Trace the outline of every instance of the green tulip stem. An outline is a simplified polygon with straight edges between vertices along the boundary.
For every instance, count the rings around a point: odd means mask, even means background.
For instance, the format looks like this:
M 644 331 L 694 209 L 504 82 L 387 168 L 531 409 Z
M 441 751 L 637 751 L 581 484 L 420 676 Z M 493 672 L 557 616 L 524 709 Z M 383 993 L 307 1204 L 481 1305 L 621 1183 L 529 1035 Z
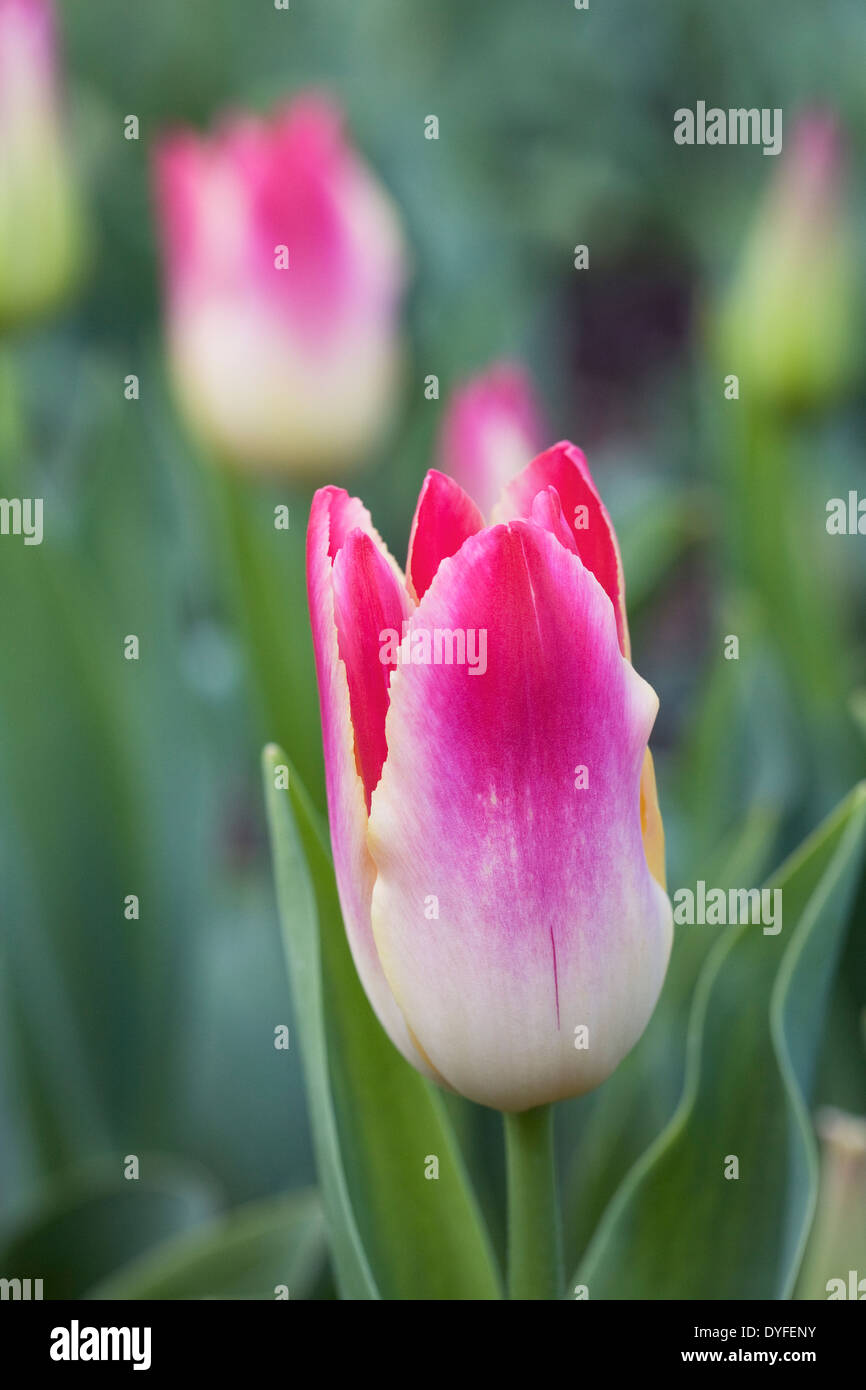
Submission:
M 553 1135 L 553 1105 L 545 1105 L 517 1114 L 504 1114 L 508 1191 L 508 1233 L 509 1297 L 514 1300 L 551 1300 L 561 1298 L 562 1282 L 561 1234 L 556 1182 Z

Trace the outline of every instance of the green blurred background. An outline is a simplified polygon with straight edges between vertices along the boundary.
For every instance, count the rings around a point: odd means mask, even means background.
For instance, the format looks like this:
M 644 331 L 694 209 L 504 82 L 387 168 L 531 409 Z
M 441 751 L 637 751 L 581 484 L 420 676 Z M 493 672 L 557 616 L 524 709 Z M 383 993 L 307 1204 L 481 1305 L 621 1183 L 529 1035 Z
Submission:
M 267 108 L 306 85 L 326 86 L 344 105 L 353 137 L 402 209 L 415 267 L 406 312 L 410 360 L 389 439 L 351 479 L 398 559 L 451 387 L 502 356 L 530 362 L 553 439 L 569 436 L 584 448 L 621 537 L 635 665 L 661 696 L 654 746 L 668 845 L 668 882 L 756 884 L 866 771 L 866 538 L 826 535 L 826 500 L 866 487 L 863 336 L 866 12 L 859 0 L 599 3 L 580 14 L 566 1 L 294 0 L 287 14 L 263 0 L 148 0 L 147 6 L 68 2 L 61 8 L 70 135 L 90 212 L 93 245 L 84 286 L 62 315 L 2 340 L 0 383 L 2 494 L 45 497 L 46 541 L 39 549 L 0 544 L 0 880 L 2 884 L 0 1135 L 0 1219 L 16 1250 L 34 1250 L 54 1293 L 82 1294 L 158 1243 L 224 1211 L 316 1181 L 265 837 L 257 755 L 266 739 L 280 739 L 323 805 L 317 708 L 302 575 L 308 491 L 302 483 L 242 483 L 219 474 L 198 453 L 173 407 L 165 363 L 149 166 L 150 142 L 178 122 L 208 128 L 226 108 Z M 814 399 L 722 395 L 737 352 L 717 327 L 757 212 L 780 163 L 754 148 L 681 148 L 673 142 L 673 111 L 702 99 L 717 105 L 783 107 L 788 135 L 798 110 L 830 109 L 844 134 L 852 373 Z M 665 1059 L 658 1084 L 615 1121 L 616 1149 L 593 1147 L 596 1097 L 561 1108 L 563 1163 L 582 1166 L 569 1249 L 576 1257 L 627 1166 L 670 1115 L 681 1086 L 684 1018 L 706 942 L 694 940 L 681 991 L 661 1012 Z M 813 1101 L 866 1115 L 866 1073 L 860 1015 L 866 1000 L 866 931 L 860 894 L 831 1005 Z M 487 1211 L 497 1226 L 502 1177 L 493 1118 L 460 1112 Z M 273 533 L 274 502 L 291 505 L 291 531 Z M 123 1182 L 124 1156 L 141 1157 L 140 1184 Z M 721 658 L 726 633 L 740 635 L 740 661 Z M 573 269 L 574 244 L 589 244 L 590 271 Z M 141 140 L 122 139 L 126 114 L 139 115 Z M 122 659 L 127 633 L 140 637 L 140 661 Z M 126 374 L 140 376 L 141 400 L 124 400 Z M 424 400 L 426 374 L 440 376 L 441 400 Z M 439 142 L 422 138 L 427 113 L 440 117 Z M 291 1027 L 290 1050 L 274 1049 L 274 1027 Z M 123 918 L 127 894 L 140 896 L 140 920 Z M 814 256 L 836 245 L 823 229 Z

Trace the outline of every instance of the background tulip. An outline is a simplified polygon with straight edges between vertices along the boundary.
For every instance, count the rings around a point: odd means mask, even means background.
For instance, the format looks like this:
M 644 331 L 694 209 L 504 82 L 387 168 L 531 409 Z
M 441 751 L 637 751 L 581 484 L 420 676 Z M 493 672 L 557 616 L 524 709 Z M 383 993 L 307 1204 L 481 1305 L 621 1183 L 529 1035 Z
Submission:
M 849 384 L 855 343 L 856 275 L 844 206 L 844 162 L 839 129 L 830 114 L 815 112 L 801 117 L 792 129 L 776 173 L 759 208 L 723 308 L 720 339 L 725 371 L 737 373 L 749 397 L 783 407 L 820 405 L 835 397 Z
M 185 131 L 164 139 L 156 156 L 156 188 L 164 254 L 169 342 L 178 395 L 196 431 L 221 455 L 243 466 L 308 470 L 339 466 L 362 456 L 382 429 L 392 404 L 400 360 L 396 316 L 406 275 L 404 245 L 396 214 L 382 189 L 347 141 L 337 107 L 321 95 L 304 95 L 266 120 L 244 115 L 231 119 L 209 140 Z
M 463 489 L 475 499 L 485 514 L 489 514 L 506 484 L 541 451 L 544 433 L 540 413 L 529 374 L 517 364 L 503 362 L 461 384 L 450 399 L 439 438 L 437 463 L 440 470 L 456 479 Z
M 824 528 L 827 498 L 839 494 L 828 485 L 829 464 L 815 468 L 815 440 L 809 436 L 825 413 L 848 394 L 857 372 L 858 276 L 848 218 L 848 175 L 840 125 L 825 107 L 794 120 L 775 166 L 737 262 L 715 326 L 718 413 L 716 455 L 725 485 L 725 538 L 737 567 L 756 599 L 763 648 L 776 647 L 796 695 L 795 704 L 819 733 L 810 765 L 802 764 L 802 776 L 826 805 L 842 793 L 846 779 L 833 769 L 849 760 L 860 737 L 837 716 L 847 702 L 854 677 L 848 666 L 847 602 L 840 586 L 838 555 Z M 807 571 L 799 564 L 804 535 L 812 536 L 816 517 L 813 563 Z M 727 396 L 731 375 L 736 377 L 735 396 Z
M 58 103 L 58 83 L 54 13 L 50 0 L 0 0 L 0 327 L 37 316 L 51 308 L 69 287 L 80 264 L 81 234 L 79 210 Z
M 485 1105 L 514 1112 L 587 1091 L 605 1079 L 639 1038 L 658 998 L 671 944 L 671 908 L 662 886 L 661 828 L 647 747 L 658 699 L 629 663 L 621 564 L 613 530 L 580 451 L 563 443 L 535 459 L 507 488 L 488 527 L 476 505 L 456 482 L 435 471 L 427 475 L 413 521 L 405 583 L 359 501 L 332 487 L 315 494 L 308 539 L 309 592 L 320 688 L 332 839 L 346 926 L 361 978 L 382 1023 L 404 1055 L 427 1075 Z M 435 631 L 486 632 L 487 671 L 472 674 L 467 664 L 382 664 L 381 634 L 408 623 L 408 645 Z
M 828 1106 L 817 1115 L 817 1127 L 821 1145 L 820 1181 L 815 1217 L 796 1295 L 801 1299 L 866 1298 L 866 1119 Z

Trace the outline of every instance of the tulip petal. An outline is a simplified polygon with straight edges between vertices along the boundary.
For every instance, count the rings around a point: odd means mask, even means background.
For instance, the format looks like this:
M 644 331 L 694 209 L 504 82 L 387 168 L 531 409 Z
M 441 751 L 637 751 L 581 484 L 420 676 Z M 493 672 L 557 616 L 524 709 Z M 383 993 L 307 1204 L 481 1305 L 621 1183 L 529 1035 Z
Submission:
M 547 453 L 554 456 L 552 468 L 560 478 L 566 478 L 566 488 L 572 488 L 568 476 L 574 468 L 580 481 L 578 490 L 589 488 L 596 499 L 598 509 L 589 511 L 590 525 L 585 531 L 575 532 L 566 521 L 558 491 L 552 484 L 544 488 L 532 499 L 529 514 L 535 522 L 553 533 L 567 549 L 579 554 L 606 589 L 617 606 L 619 641 L 624 655 L 630 657 L 630 645 L 624 605 L 624 583 L 621 561 L 614 531 L 606 511 L 596 493 L 581 453 L 570 445 L 561 445 Z M 652 757 L 647 749 L 641 781 L 640 810 L 646 856 L 652 874 L 664 889 L 666 883 L 664 833 L 658 802 Z M 589 547 L 586 538 L 591 535 L 605 541 L 596 567 L 586 553 Z M 522 506 L 531 486 L 531 478 L 514 480 Z M 541 455 L 532 465 L 537 475 L 551 467 L 547 455 Z M 514 500 L 510 493 L 503 510 Z M 560 457 L 559 450 L 566 452 L 566 459 Z M 574 507 L 579 505 L 568 492 Z M 585 498 L 590 494 L 584 491 L 578 493 Z M 595 503 L 583 502 L 590 509 Z
M 647 747 L 641 775 L 640 794 L 640 813 L 643 843 L 649 870 L 662 889 L 666 889 L 665 844 L 663 824 L 658 800 L 653 759 L 650 751 Z
M 381 659 L 386 632 L 393 634 L 393 647 L 402 639 L 402 622 L 411 612 L 407 594 L 369 534 L 356 527 L 350 532 L 333 562 L 334 607 L 339 652 L 347 673 L 357 766 L 364 783 L 367 806 L 386 757 L 385 724 L 393 665 Z
M 596 488 L 582 451 L 567 442 L 561 442 L 537 457 L 507 485 L 493 513 L 494 522 L 531 517 L 534 500 L 541 491 L 552 485 L 557 491 L 567 523 L 574 535 L 578 552 L 584 564 L 595 576 L 610 598 L 615 610 L 620 649 L 625 656 L 631 655 L 625 607 L 625 588 L 621 558 L 613 525 Z
M 372 924 L 382 966 L 409 1026 L 431 1063 L 456 1090 L 486 1105 L 514 1111 L 589 1090 L 606 1078 L 641 1034 L 658 997 L 671 945 L 671 904 L 649 872 L 641 837 L 639 786 L 646 745 L 657 707 L 655 694 L 620 654 L 613 607 L 591 572 L 546 529 L 518 520 L 471 537 L 454 557 L 443 561 L 408 630 L 486 630 L 486 671 L 473 675 L 468 664 L 402 665 L 393 677 L 386 727 L 388 755 L 370 810 L 369 846 L 378 871 L 372 897 Z M 576 765 L 588 769 L 588 786 L 576 789 Z M 580 1047 L 579 1026 L 588 1028 L 588 1048 Z
M 396 575 L 400 573 L 374 529 L 365 506 L 339 488 L 327 487 L 314 494 L 307 539 L 307 582 L 321 707 L 330 829 L 336 877 L 348 940 L 362 984 L 383 1027 L 404 1056 L 417 1068 L 435 1080 L 435 1074 L 413 1044 L 403 1018 L 383 974 L 370 925 L 370 905 L 375 869 L 367 848 L 367 813 L 364 784 L 357 768 L 348 676 L 339 652 L 333 588 L 332 565 L 350 535 L 358 528 L 367 535 Z
M 455 554 L 467 538 L 484 528 L 484 519 L 478 507 L 453 479 L 435 470 L 429 470 L 424 480 L 411 527 L 407 563 L 407 579 L 410 592 L 417 602 L 427 590 L 442 560 Z
M 551 532 L 565 548 L 578 555 L 578 550 L 574 535 L 565 519 L 560 499 L 555 487 L 546 488 L 538 494 L 532 502 L 531 519 L 538 525 Z

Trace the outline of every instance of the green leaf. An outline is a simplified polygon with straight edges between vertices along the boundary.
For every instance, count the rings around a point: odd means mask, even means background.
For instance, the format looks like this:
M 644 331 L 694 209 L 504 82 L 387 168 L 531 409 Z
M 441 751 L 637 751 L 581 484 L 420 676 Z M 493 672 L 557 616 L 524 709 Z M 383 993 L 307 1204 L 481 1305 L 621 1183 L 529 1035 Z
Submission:
M 675 1116 L 625 1179 L 607 1211 L 573 1282 L 588 1285 L 590 1298 L 789 1298 L 814 1210 L 817 1158 L 805 1100 L 811 1083 L 825 1007 L 860 866 L 866 823 L 866 784 L 861 784 L 769 882 L 782 890 L 783 930 L 773 937 L 754 924 L 724 929 L 699 978 L 690 1024 L 684 1093 Z M 730 1154 L 739 1158 L 739 1178 L 726 1180 L 723 1169 Z M 707 931 L 697 925 L 679 931 Z
M 566 1264 L 577 1264 L 622 1180 L 673 1115 L 682 1092 L 689 1015 L 697 980 L 716 939 L 710 931 L 677 931 L 662 996 L 641 1041 L 605 1084 L 589 1095 L 558 1106 L 559 1144 L 564 1182 Z M 728 838 L 700 876 L 711 885 L 726 889 L 761 882 L 770 866 L 772 846 L 778 831 L 780 815 L 776 807 L 754 804 L 735 834 Z
M 219 1197 L 208 1176 L 196 1168 L 142 1155 L 140 1179 L 123 1179 L 119 1156 L 110 1173 L 100 1164 L 47 1185 L 32 1210 L 0 1242 L 0 1263 L 5 1277 L 43 1279 L 45 1299 L 81 1298 L 96 1283 L 167 1238 L 191 1229 L 215 1213 Z
M 308 1298 L 315 1289 L 326 1259 L 324 1220 L 316 1192 L 305 1191 L 251 1203 L 167 1241 L 125 1267 L 90 1291 L 88 1297 L 95 1299 L 149 1300 L 235 1299 L 274 1300 L 276 1286 L 286 1285 L 290 1300 Z
M 264 775 L 279 904 L 300 1033 L 317 1162 L 338 1285 L 344 1299 L 495 1299 L 501 1297 L 501 1281 L 456 1140 L 439 1093 L 398 1054 L 377 1021 L 360 984 L 345 936 L 331 863 L 308 800 L 292 772 L 289 791 L 275 788 L 275 770 L 288 762 L 281 750 L 271 746 L 264 753 Z M 439 1180 L 424 1179 L 427 1155 L 439 1158 Z

